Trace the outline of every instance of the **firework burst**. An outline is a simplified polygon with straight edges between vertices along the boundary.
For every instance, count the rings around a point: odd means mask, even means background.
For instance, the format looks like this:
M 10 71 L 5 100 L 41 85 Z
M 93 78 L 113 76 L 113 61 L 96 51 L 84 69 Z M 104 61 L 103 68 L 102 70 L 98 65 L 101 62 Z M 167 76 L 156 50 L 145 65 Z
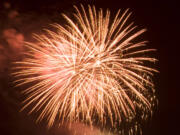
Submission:
M 47 117 L 48 126 L 52 126 L 56 118 L 60 118 L 60 123 L 69 122 L 77 122 L 82 121 L 87 124 L 92 125 L 97 122 L 102 125 L 106 123 L 109 120 L 112 126 L 121 123 L 122 117 L 128 119 L 136 114 L 136 109 L 140 106 L 146 110 L 151 110 L 151 103 L 146 96 L 148 92 L 147 87 L 153 88 L 153 84 L 148 77 L 151 77 L 156 70 L 147 66 L 143 63 L 156 61 L 156 59 L 149 57 L 145 57 L 144 53 L 154 51 L 154 49 L 142 49 L 145 45 L 147 41 L 135 42 L 134 39 L 143 33 L 146 29 L 136 30 L 136 26 L 131 23 L 127 25 L 127 21 L 130 15 L 127 10 L 123 13 L 119 10 L 113 20 L 110 19 L 110 12 L 108 9 L 104 15 L 102 8 L 97 12 L 95 7 L 88 7 L 88 13 L 82 5 L 80 11 L 75 5 L 76 13 L 73 18 L 76 20 L 71 19 L 64 14 L 63 15 L 67 22 L 66 26 L 62 26 L 57 24 L 52 25 L 58 30 L 56 32 L 47 30 L 45 35 L 36 35 L 37 43 L 27 43 L 26 45 L 29 49 L 23 61 L 17 63 L 16 69 L 19 69 L 13 74 L 19 78 L 17 81 L 17 86 L 27 84 L 31 84 L 30 87 L 23 91 L 27 96 L 23 109 L 30 105 L 33 105 L 30 113 L 37 111 L 41 111 L 38 120 L 41 120 Z

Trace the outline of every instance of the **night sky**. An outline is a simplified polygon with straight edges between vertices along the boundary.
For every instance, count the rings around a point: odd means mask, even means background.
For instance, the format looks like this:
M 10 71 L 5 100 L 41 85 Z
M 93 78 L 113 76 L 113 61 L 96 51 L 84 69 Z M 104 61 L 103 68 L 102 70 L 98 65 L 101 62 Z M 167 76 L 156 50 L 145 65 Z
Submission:
M 154 55 L 159 60 L 155 66 L 161 72 L 154 75 L 154 80 L 156 87 L 156 94 L 160 104 L 155 108 L 153 117 L 143 127 L 143 135 L 173 135 L 175 132 L 174 128 L 178 127 L 179 122 L 177 118 L 179 112 L 177 108 L 178 88 L 176 85 L 179 81 L 178 74 L 179 54 L 178 50 L 179 42 L 176 41 L 179 39 L 178 27 L 179 23 L 180 13 L 176 2 L 166 3 L 164 1 L 161 3 L 153 3 L 145 1 L 141 3 L 132 2 L 128 1 L 124 2 L 118 2 L 122 0 L 111 0 L 107 1 L 99 0 L 29 0 L 0 0 L 0 73 L 0 135 L 56 135 L 58 131 L 60 134 L 64 134 L 54 127 L 48 130 L 45 123 L 41 122 L 39 123 L 35 123 L 34 116 L 28 115 L 26 111 L 20 112 L 19 111 L 21 107 L 21 102 L 24 97 L 19 94 L 20 88 L 14 88 L 11 72 L 12 62 L 21 59 L 21 54 L 19 53 L 23 49 L 20 47 L 13 47 L 16 46 L 15 42 L 24 41 L 33 41 L 32 33 L 41 33 L 43 28 L 50 28 L 49 24 L 56 23 L 63 23 L 61 13 L 65 13 L 69 15 L 73 10 L 73 5 L 80 5 L 81 2 L 84 5 L 90 4 L 96 6 L 96 8 L 110 9 L 112 15 L 116 13 L 119 8 L 126 9 L 129 7 L 132 12 L 131 19 L 141 28 L 148 28 L 144 35 L 145 40 L 149 40 L 148 47 L 157 49 L 157 51 Z M 5 32 L 15 33 L 12 35 L 16 38 L 10 42 L 9 37 L 5 35 Z M 154 5 L 158 5 L 157 7 L 153 7 Z

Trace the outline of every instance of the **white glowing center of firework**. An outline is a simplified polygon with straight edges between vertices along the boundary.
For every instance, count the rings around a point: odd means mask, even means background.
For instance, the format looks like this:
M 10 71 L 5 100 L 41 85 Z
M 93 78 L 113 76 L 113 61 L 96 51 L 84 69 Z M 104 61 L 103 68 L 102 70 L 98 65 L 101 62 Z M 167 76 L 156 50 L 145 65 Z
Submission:
M 75 75 L 76 73 L 75 69 L 74 71 L 73 69 L 72 74 Z
M 99 66 L 101 64 L 100 60 L 97 60 L 95 64 L 95 66 Z

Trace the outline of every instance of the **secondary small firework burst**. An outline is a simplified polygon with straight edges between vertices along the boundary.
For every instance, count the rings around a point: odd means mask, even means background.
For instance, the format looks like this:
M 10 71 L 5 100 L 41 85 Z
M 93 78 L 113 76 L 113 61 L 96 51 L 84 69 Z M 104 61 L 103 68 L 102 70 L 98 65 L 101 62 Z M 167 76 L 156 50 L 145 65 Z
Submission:
M 46 118 L 50 127 L 58 117 L 61 124 L 68 122 L 83 122 L 86 124 L 92 125 L 96 123 L 103 125 L 110 121 L 112 127 L 115 126 L 120 125 L 123 118 L 128 120 L 136 115 L 137 108 L 141 108 L 142 111 L 147 111 L 151 112 L 151 102 L 149 96 L 149 88 L 153 88 L 154 86 L 150 78 L 156 70 L 147 66 L 146 62 L 154 62 L 157 60 L 144 54 L 155 50 L 153 49 L 144 49 L 146 41 L 136 42 L 138 41 L 133 40 L 146 31 L 145 29 L 137 30 L 133 23 L 126 23 L 131 13 L 129 13 L 127 9 L 124 13 L 120 9 L 112 20 L 110 17 L 110 12 L 108 9 L 104 14 L 102 8 L 97 12 L 94 6 L 89 6 L 87 11 L 82 5 L 80 9 L 75 6 L 76 12 L 71 20 L 66 14 L 62 14 L 68 23 L 64 26 L 57 24 L 52 25 L 58 30 L 56 32 L 47 30 L 45 35 L 36 35 L 37 43 L 27 43 L 26 45 L 29 49 L 25 57 L 21 62 L 17 62 L 16 71 L 14 75 L 19 78 L 17 81 L 17 86 L 21 85 L 30 84 L 30 87 L 23 91 L 27 95 L 23 109 L 29 106 L 33 107 L 29 113 L 39 111 L 40 113 L 37 121 Z

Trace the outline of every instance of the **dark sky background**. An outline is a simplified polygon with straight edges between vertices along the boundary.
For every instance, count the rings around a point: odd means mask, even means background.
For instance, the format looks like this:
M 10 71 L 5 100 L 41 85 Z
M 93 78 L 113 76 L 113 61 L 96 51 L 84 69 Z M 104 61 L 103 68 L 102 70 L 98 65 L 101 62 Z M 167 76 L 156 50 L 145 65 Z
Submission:
M 153 3 L 146 1 L 142 3 L 137 1 L 133 2 L 129 1 L 123 2 L 120 0 L 110 0 L 106 1 L 100 0 L 28 0 L 6 0 L 11 6 L 5 8 L 4 4 L 5 0 L 0 0 L 0 50 L 1 54 L 0 55 L 3 60 L 1 64 L 0 75 L 0 135 L 49 135 L 51 134 L 55 135 L 52 130 L 47 130 L 45 124 L 42 122 L 36 124 L 31 116 L 27 116 L 25 112 L 19 112 L 20 106 L 20 102 L 23 97 L 19 95 L 17 88 L 14 88 L 12 82 L 13 78 L 9 75 L 12 61 L 19 59 L 19 57 L 15 58 L 17 54 L 17 50 L 13 50 L 8 43 L 5 36 L 3 35 L 3 31 L 9 29 L 14 29 L 16 34 L 14 35 L 23 35 L 23 39 L 29 41 L 33 40 L 31 36 L 34 32 L 38 33 L 44 28 L 48 28 L 50 23 L 62 23 L 62 18 L 60 14 L 63 13 L 69 14 L 72 10 L 73 5 L 78 5 L 81 3 L 85 5 L 89 4 L 94 5 L 98 8 L 102 8 L 104 9 L 109 8 L 112 14 L 115 14 L 118 9 L 121 8 L 125 9 L 129 7 L 133 13 L 132 18 L 137 25 L 148 30 L 144 35 L 145 39 L 149 41 L 149 47 L 157 49 L 156 58 L 160 60 L 155 64 L 160 73 L 155 75 L 156 92 L 159 102 L 159 103 L 151 120 L 143 127 L 143 135 L 174 135 L 179 124 L 177 116 L 179 115 L 177 99 L 178 99 L 178 89 L 177 84 L 180 79 L 177 77 L 179 72 L 179 54 L 178 50 L 179 42 L 176 41 L 179 39 L 179 33 L 178 29 L 180 14 L 177 4 L 174 0 L 169 3 L 164 2 L 160 3 Z M 2 51 L 4 47 L 6 51 Z

